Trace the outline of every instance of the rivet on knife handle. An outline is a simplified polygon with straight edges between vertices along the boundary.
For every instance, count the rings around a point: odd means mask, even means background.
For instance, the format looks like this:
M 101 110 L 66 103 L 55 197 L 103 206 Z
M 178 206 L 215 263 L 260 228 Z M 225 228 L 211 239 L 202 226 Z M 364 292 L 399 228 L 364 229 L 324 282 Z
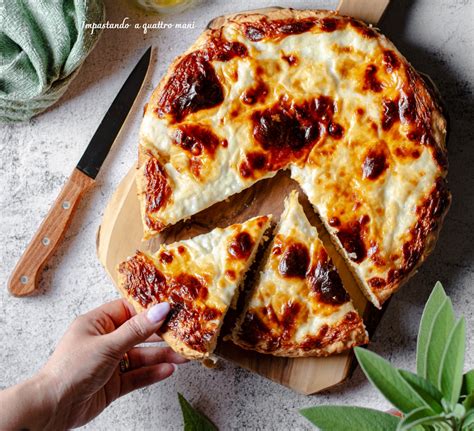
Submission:
M 8 282 L 8 288 L 12 295 L 17 296 L 25 296 L 34 293 L 38 286 L 40 275 L 43 267 L 60 242 L 73 216 L 81 197 L 86 190 L 94 184 L 94 180 L 75 168 L 68 181 L 64 186 L 55 202 L 41 225 L 17 264 Z

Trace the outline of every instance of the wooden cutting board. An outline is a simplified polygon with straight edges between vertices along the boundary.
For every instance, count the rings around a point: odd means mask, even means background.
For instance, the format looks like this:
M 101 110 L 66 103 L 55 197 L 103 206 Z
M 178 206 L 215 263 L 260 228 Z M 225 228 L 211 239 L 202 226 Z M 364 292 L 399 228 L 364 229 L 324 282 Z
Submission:
M 257 215 L 272 214 L 277 221 L 283 209 L 283 201 L 290 191 L 299 187 L 286 172 L 281 172 L 273 178 L 261 181 L 252 187 L 194 216 L 186 222 L 180 222 L 150 241 L 142 242 L 142 227 L 135 183 L 135 165 L 121 182 L 110 200 L 104 214 L 97 236 L 97 251 L 99 259 L 115 284 L 117 280 L 116 266 L 137 250 L 155 251 L 161 243 L 167 243 L 190 238 L 209 231 L 216 227 L 225 227 L 231 224 L 242 222 Z M 303 394 L 312 394 L 341 383 L 349 377 L 354 365 L 353 353 L 349 352 L 324 358 L 283 358 L 251 352 L 241 349 L 230 342 L 220 340 L 216 352 L 221 357 Z M 321 238 L 339 271 L 344 284 L 360 314 L 364 316 L 364 320 L 370 333 L 372 333 L 382 314 L 369 303 L 361 293 L 341 256 L 336 252 L 325 229 L 302 192 L 300 190 L 300 200 L 310 221 L 317 227 Z M 389 0 L 350 0 L 347 4 L 342 1 L 338 9 L 341 14 L 351 15 L 374 22 L 380 17 Z M 374 18 L 374 11 L 379 5 L 378 11 Z M 363 15 L 364 9 L 369 15 Z

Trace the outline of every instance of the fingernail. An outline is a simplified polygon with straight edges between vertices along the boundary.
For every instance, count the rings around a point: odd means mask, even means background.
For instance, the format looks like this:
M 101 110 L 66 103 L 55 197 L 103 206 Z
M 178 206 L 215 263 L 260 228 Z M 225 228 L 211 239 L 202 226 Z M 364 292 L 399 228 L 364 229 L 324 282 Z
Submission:
M 174 369 L 173 374 L 177 372 L 178 368 L 177 364 L 173 363 L 170 364 L 172 365 Z
M 170 306 L 168 302 L 163 302 L 155 305 L 150 308 L 147 312 L 147 316 L 148 320 L 152 323 L 157 323 L 165 319 L 170 310 Z

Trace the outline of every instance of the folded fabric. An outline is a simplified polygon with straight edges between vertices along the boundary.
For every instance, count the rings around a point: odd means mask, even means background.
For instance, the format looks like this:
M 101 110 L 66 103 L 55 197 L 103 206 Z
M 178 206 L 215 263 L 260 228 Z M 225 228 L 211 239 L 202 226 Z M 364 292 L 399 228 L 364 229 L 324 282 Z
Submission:
M 19 121 L 28 119 L 49 107 L 61 97 L 83 62 L 96 43 L 99 33 L 90 31 L 84 27 L 86 23 L 103 23 L 105 16 L 105 10 L 102 0 L 1 0 L 0 5 L 0 121 Z

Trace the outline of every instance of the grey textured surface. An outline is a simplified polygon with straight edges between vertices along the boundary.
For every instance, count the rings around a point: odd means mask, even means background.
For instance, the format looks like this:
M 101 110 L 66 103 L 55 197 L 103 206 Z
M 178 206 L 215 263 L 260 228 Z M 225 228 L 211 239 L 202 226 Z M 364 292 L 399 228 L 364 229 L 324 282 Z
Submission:
M 146 35 L 135 29 L 106 31 L 61 103 L 28 123 L 0 127 L 0 262 L 0 305 L 0 335 L 2 342 L 0 357 L 0 387 L 9 386 L 29 376 L 41 367 L 54 348 L 55 344 L 74 317 L 118 296 L 95 255 L 95 236 L 106 203 L 117 184 L 135 160 L 138 129 L 144 102 L 174 56 L 186 49 L 212 17 L 229 12 L 276 4 L 297 7 L 329 8 L 335 6 L 336 1 L 233 1 L 206 1 L 199 7 L 178 15 L 160 18 L 170 22 L 195 22 L 195 30 L 152 30 Z M 454 199 L 436 250 L 420 271 L 393 299 L 369 347 L 400 367 L 414 369 L 416 333 L 423 306 L 435 281 L 441 279 L 452 298 L 456 312 L 467 316 L 468 338 L 466 368 L 474 367 L 474 231 L 473 227 L 474 195 L 473 71 L 474 67 L 473 24 L 474 18 L 473 3 L 469 0 L 418 0 L 394 2 L 380 26 L 416 68 L 430 75 L 438 85 L 450 113 L 451 133 L 449 141 L 450 171 L 449 179 Z M 86 428 L 95 430 L 128 429 L 181 430 L 182 424 L 176 394 L 179 390 L 195 405 L 205 411 L 222 430 L 239 429 L 311 429 L 297 413 L 297 408 L 324 403 L 353 404 L 385 409 L 390 406 L 369 384 L 358 369 L 346 385 L 307 398 L 225 362 L 219 370 L 209 371 L 196 364 L 185 364 L 170 380 L 119 399 Z M 63 243 L 44 273 L 41 294 L 33 298 L 15 299 L 6 294 L 6 282 L 12 268 L 79 158 L 103 115 L 131 68 L 150 43 L 157 47 L 157 58 L 152 79 L 100 173 L 96 186 L 83 201 Z M 127 1 L 107 0 L 108 17 L 111 22 L 121 22 L 126 15 L 133 24 L 139 20 L 152 23 L 161 19 L 156 16 L 145 17 L 129 6 Z

